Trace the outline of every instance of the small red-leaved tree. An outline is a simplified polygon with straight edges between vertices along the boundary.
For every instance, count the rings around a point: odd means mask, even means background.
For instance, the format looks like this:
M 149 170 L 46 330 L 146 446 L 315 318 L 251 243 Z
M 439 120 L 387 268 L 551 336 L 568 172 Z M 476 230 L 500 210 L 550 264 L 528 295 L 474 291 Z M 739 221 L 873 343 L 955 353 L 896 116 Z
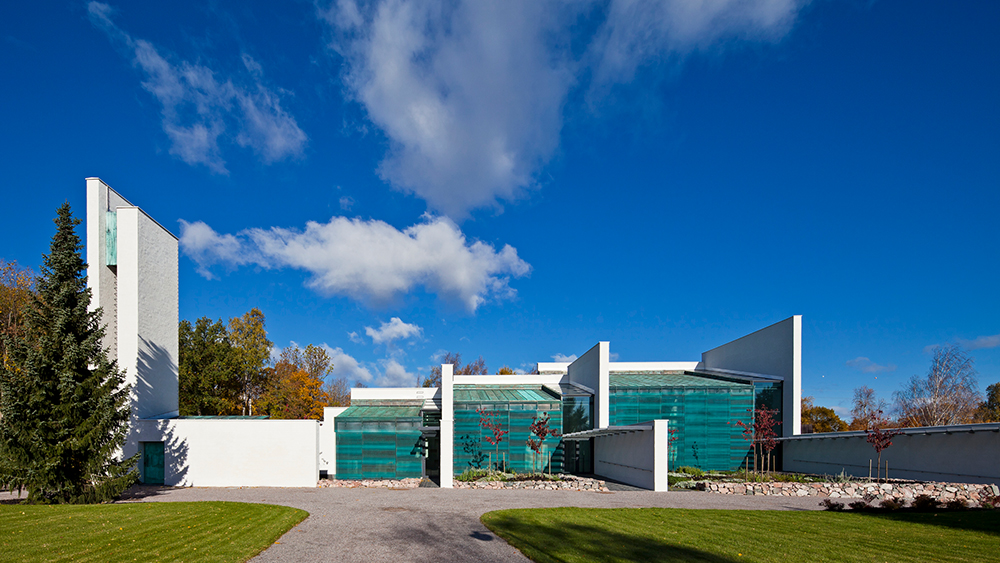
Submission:
M 480 416 L 480 427 L 489 431 L 485 438 L 490 444 L 495 446 L 496 460 L 495 468 L 499 470 L 503 470 L 503 465 L 500 459 L 499 448 L 499 444 L 503 441 L 503 437 L 510 432 L 504 429 L 500 422 L 498 413 L 479 407 L 476 411 Z
M 776 433 L 774 428 L 781 423 L 774 418 L 778 410 L 761 407 L 755 410 L 747 409 L 747 412 L 753 412 L 753 416 L 750 422 L 736 421 L 736 425 L 740 426 L 743 430 L 742 435 L 745 440 L 751 443 L 754 460 L 753 459 L 754 470 L 758 471 L 758 447 L 760 452 L 760 458 L 764 460 L 765 451 L 769 459 L 772 450 L 777 446 Z
M 777 409 L 758 408 L 756 414 L 756 419 L 755 423 L 757 436 L 758 441 L 761 445 L 762 450 L 766 453 L 765 459 L 766 471 L 773 471 L 771 453 L 777 445 L 777 434 L 774 427 L 782 424 L 774 418 L 778 411 Z
M 678 429 L 672 425 L 672 423 L 668 425 L 668 459 L 671 465 L 676 461 L 676 443 L 679 438 L 678 433 Z
M 870 413 L 866 430 L 867 436 L 867 441 L 871 444 L 878 454 L 878 462 L 876 470 L 876 479 L 879 480 L 881 467 L 881 452 L 893 444 L 891 439 L 902 432 L 894 428 L 885 428 L 890 422 L 883 414 L 883 410 L 878 410 Z
M 559 436 L 556 430 L 549 427 L 550 419 L 549 415 L 546 414 L 541 417 L 533 417 L 533 422 L 530 426 L 531 434 L 538 437 L 530 437 L 527 442 L 528 446 L 534 452 L 532 472 L 537 466 L 537 461 L 539 454 L 543 452 L 543 444 L 547 436 Z

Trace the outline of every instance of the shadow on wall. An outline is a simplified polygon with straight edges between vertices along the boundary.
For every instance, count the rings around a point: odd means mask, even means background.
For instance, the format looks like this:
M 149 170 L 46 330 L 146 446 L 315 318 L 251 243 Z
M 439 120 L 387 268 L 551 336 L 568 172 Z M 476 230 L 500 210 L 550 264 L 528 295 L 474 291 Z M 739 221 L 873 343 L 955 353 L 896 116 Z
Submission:
M 177 381 L 174 374 L 178 374 L 178 369 L 171 356 L 165 348 L 140 336 L 140 343 L 137 361 L 137 375 L 136 382 L 132 390 L 132 410 L 143 416 L 156 416 L 177 410 L 178 406 L 177 395 Z
M 162 442 L 164 451 L 164 473 L 163 478 L 164 484 L 172 484 L 180 486 L 185 482 L 188 471 L 188 454 L 189 448 L 186 440 L 176 435 L 176 423 L 170 419 L 150 420 L 142 420 L 133 418 L 128 442 L 136 445 L 140 454 L 139 468 L 140 477 L 143 473 L 143 443 L 150 442 Z

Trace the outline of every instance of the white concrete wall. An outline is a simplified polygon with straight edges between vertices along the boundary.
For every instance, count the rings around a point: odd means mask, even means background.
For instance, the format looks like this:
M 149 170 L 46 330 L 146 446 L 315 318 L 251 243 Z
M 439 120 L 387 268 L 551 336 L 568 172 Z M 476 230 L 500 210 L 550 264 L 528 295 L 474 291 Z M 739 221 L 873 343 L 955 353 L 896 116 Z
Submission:
M 610 372 L 664 371 L 689 371 L 694 370 L 699 366 L 699 362 L 695 361 L 667 361 L 663 362 L 609 362 L 609 368 Z
M 750 334 L 703 353 L 701 367 L 708 369 L 718 369 L 776 376 L 783 378 L 783 417 L 781 429 L 783 437 L 801 434 L 801 315 L 796 315 Z
M 668 420 L 653 421 L 654 429 L 598 437 L 594 438 L 594 474 L 632 485 L 656 491 L 668 491 L 669 451 Z
M 537 362 L 537 370 L 542 374 L 566 374 L 569 366 L 571 362 Z
M 561 374 L 545 374 L 539 375 L 524 374 L 522 375 L 458 375 L 454 376 L 454 384 L 459 385 L 524 385 L 557 386 L 564 380 L 566 376 Z
M 609 342 L 602 341 L 569 365 L 567 370 L 570 381 L 575 382 L 595 390 L 594 401 L 595 423 L 597 428 L 608 427 L 610 418 L 609 395 Z
M 333 477 L 336 472 L 336 444 L 335 421 L 336 416 L 344 412 L 349 407 L 324 407 L 324 419 L 319 424 L 319 437 L 318 470 L 327 472 L 328 477 Z
M 135 421 L 123 452 L 126 457 L 140 451 L 140 442 L 165 442 L 165 484 L 171 486 L 226 487 L 237 486 L 288 487 L 315 487 L 318 479 L 319 423 L 314 420 L 246 420 L 163 419 Z
M 453 488 L 454 470 L 454 377 L 452 364 L 441 364 L 442 377 L 441 398 L 441 417 L 439 434 L 440 440 L 440 488 Z
M 426 388 L 419 387 L 415 388 L 351 388 L 351 400 L 423 400 L 440 399 L 441 393 L 439 388 Z
M 979 431 L 972 433 L 966 432 L 900 435 L 893 438 L 891 446 L 882 452 L 883 463 L 888 462 L 889 477 L 920 480 L 974 483 L 1000 483 L 1000 431 Z M 868 478 L 870 462 L 874 468 L 879 455 L 867 441 L 864 433 L 850 432 L 806 435 L 782 441 L 783 470 L 788 471 L 834 475 L 845 472 L 849 475 Z
M 126 382 L 132 386 L 134 413 L 140 418 L 161 417 L 176 413 L 178 406 L 178 252 L 177 239 L 136 207 L 118 207 L 118 359 L 121 367 L 126 370 Z

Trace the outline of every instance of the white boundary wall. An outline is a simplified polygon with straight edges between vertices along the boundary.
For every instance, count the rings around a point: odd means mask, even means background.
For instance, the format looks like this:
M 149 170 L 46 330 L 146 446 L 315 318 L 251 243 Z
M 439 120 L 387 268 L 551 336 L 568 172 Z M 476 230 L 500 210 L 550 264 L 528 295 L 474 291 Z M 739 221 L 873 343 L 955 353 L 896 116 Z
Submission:
M 652 422 L 653 430 L 638 430 L 625 433 L 594 437 L 594 470 L 595 474 L 631 485 L 657 491 L 668 491 L 669 453 L 668 420 L 657 420 Z
M 313 420 L 161 419 L 135 421 L 123 452 L 126 457 L 141 451 L 140 442 L 164 442 L 164 484 L 170 486 L 225 487 L 234 486 L 287 487 L 315 487 L 318 479 L 319 423 Z M 143 468 L 140 460 L 140 475 Z
M 1000 482 L 1000 429 L 1000 425 L 994 423 L 949 427 L 926 428 L 934 433 L 918 433 L 922 429 L 905 429 L 909 433 L 892 437 L 892 445 L 882 452 L 883 463 L 888 462 L 889 477 L 917 480 L 991 484 Z M 858 477 L 868 477 L 869 465 L 877 463 L 878 455 L 868 442 L 864 432 L 845 432 L 804 435 L 782 441 L 782 469 L 787 471 L 834 475 L 844 473 Z M 944 428 L 952 428 L 953 432 L 944 432 Z

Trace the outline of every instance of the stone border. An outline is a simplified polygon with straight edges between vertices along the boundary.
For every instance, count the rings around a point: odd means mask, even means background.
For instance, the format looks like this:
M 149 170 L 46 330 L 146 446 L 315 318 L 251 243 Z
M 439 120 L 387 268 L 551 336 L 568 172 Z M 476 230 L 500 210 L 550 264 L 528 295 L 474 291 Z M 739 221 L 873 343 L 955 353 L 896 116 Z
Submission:
M 323 479 L 318 482 L 317 487 L 322 488 L 376 488 L 399 489 L 412 489 L 420 487 L 421 478 L 406 478 L 397 480 L 393 479 L 340 480 L 336 479 Z
M 992 497 L 1000 496 L 1000 490 L 995 484 L 989 485 L 932 482 L 924 483 L 907 482 L 903 483 L 879 483 L 860 482 L 838 483 L 827 482 L 823 483 L 770 482 L 764 483 L 751 483 L 709 482 L 699 482 L 699 489 L 712 493 L 744 495 L 793 496 L 820 496 L 834 498 L 859 499 L 869 495 L 874 496 L 876 500 L 893 497 L 911 500 L 920 495 L 926 495 L 943 502 L 959 499 L 979 503 Z
M 610 492 L 606 485 L 606 481 L 569 475 L 563 475 L 561 481 L 476 481 L 470 482 L 454 481 L 454 487 L 458 489 L 488 489 L 492 490 L 503 489 L 559 490 L 564 490 L 598 492 Z
M 568 475 L 562 475 L 562 481 L 481 481 L 469 482 L 453 481 L 455 489 L 488 489 L 492 490 L 503 489 L 558 490 L 588 491 L 599 492 L 610 492 L 603 480 L 599 480 Z M 341 480 L 333 479 L 322 479 L 316 485 L 320 488 L 365 488 L 410 489 L 418 488 L 423 479 L 417 478 L 396 479 Z

